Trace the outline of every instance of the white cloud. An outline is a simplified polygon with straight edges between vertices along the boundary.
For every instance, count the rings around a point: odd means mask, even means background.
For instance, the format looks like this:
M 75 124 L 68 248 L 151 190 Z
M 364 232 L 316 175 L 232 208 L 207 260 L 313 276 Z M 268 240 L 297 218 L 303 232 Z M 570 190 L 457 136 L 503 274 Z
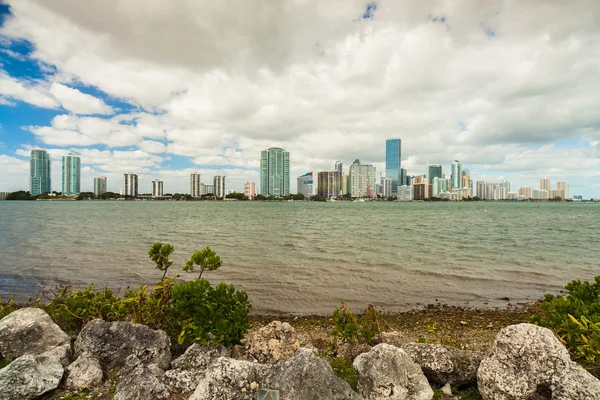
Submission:
M 76 114 L 102 114 L 104 115 L 113 113 L 113 108 L 105 104 L 103 100 L 88 94 L 83 93 L 77 89 L 70 88 L 59 83 L 53 82 L 49 91 L 61 104 L 65 109 Z
M 49 95 L 46 88 L 35 82 L 28 82 L 20 81 L 7 75 L 7 74 L 0 70 L 0 93 L 3 97 L 2 103 L 6 105 L 11 105 L 11 99 L 25 102 L 43 108 L 56 108 L 60 105 L 53 97 Z

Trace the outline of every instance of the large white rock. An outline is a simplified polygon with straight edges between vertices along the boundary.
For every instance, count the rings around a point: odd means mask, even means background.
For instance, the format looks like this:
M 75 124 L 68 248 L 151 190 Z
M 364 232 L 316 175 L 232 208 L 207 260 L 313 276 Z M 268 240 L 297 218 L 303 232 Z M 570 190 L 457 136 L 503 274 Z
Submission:
M 116 388 L 113 400 L 154 400 L 167 399 L 170 395 L 169 389 L 162 381 L 162 376 L 164 372 L 154 364 L 148 365 L 144 364 L 134 355 L 130 355 L 126 360 L 125 366 L 119 372 L 120 380 Z
M 171 359 L 170 346 L 170 340 L 167 334 L 161 330 L 154 330 L 144 325 L 125 322 L 108 322 L 97 319 L 86 324 L 80 333 L 75 343 L 75 356 L 86 352 L 98 359 L 106 370 L 123 367 L 127 358 L 131 355 L 135 355 L 143 364 L 154 364 L 163 369 L 168 368 Z
M 317 356 L 310 348 L 300 348 L 293 357 L 282 361 L 273 366 L 265 378 L 261 387 L 278 390 L 281 399 L 292 400 L 319 400 L 323 399 L 334 400 L 351 400 L 360 398 L 346 382 L 336 377 L 329 363 L 324 359 Z
M 549 396 L 554 400 L 577 400 L 600 399 L 600 381 L 571 360 L 567 350 L 549 329 L 530 324 L 519 324 L 504 328 L 496 337 L 492 351 L 482 362 L 478 370 L 478 388 L 485 400 L 524 400 L 541 396 L 545 399 Z
M 433 391 L 421 369 L 410 357 L 405 351 L 397 347 L 384 343 L 376 346 L 369 352 L 357 356 L 353 364 L 358 377 L 358 390 L 365 400 L 431 400 L 433 396 Z
M 41 395 L 58 387 L 64 373 L 64 368 L 59 358 L 55 356 L 41 356 L 25 355 L 18 358 L 2 369 L 0 369 L 0 400 L 27 400 L 36 398 Z
M 23 355 L 40 355 L 49 351 L 46 355 L 58 355 L 66 353 L 67 359 L 71 353 L 71 344 L 69 336 L 58 327 L 46 312 L 38 308 L 22 308 L 11 313 L 0 321 L 0 353 L 6 359 L 11 361 Z M 60 346 L 62 349 L 54 349 Z M 52 351 L 58 352 L 53 354 Z
M 176 390 L 184 393 L 193 392 L 204 377 L 208 367 L 220 357 L 227 357 L 231 356 L 231 350 L 224 347 L 216 348 L 195 343 L 186 350 L 184 354 L 171 362 L 171 369 L 165 372 L 165 380 L 168 385 Z
M 249 360 L 255 360 L 262 363 L 269 363 L 274 364 L 280 360 L 292 357 L 296 351 L 300 348 L 298 337 L 294 328 L 287 322 L 274 321 L 247 336 L 246 344 L 246 355 Z
M 103 372 L 99 361 L 88 353 L 82 353 L 74 362 L 67 367 L 67 375 L 65 385 L 67 388 L 73 390 L 81 388 L 91 388 L 100 385 L 103 380 Z

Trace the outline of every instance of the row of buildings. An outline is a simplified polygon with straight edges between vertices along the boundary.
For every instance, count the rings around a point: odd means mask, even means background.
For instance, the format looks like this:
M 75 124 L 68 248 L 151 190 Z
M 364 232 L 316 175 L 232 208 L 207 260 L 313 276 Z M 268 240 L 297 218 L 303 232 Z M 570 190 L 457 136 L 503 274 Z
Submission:
M 51 193 L 51 167 L 50 156 L 46 150 L 37 149 L 31 151 L 30 168 L 30 193 L 34 196 L 44 193 Z M 80 163 L 80 158 L 72 154 L 62 157 L 62 193 L 68 195 L 72 195 L 80 193 L 81 182 Z

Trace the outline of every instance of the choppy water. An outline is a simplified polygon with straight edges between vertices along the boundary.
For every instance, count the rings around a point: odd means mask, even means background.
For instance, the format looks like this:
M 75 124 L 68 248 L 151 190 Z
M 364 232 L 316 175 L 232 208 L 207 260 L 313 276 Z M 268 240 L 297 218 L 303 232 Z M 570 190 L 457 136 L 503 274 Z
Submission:
M 277 312 L 328 313 L 343 300 L 358 309 L 368 302 L 390 311 L 438 301 L 450 304 L 493 307 L 507 304 L 500 297 L 509 297 L 512 303 L 537 299 L 547 292 L 557 292 L 571 279 L 591 279 L 600 273 L 600 206 L 592 204 L 480 203 L 315 203 L 207 202 L 20 202 L 2 201 L 0 205 L 0 297 L 15 296 L 21 301 L 59 282 L 71 281 L 80 288 L 90 282 L 115 288 L 155 282 L 162 276 L 147 257 L 148 247 L 155 241 L 169 242 L 176 247 L 173 269 L 183 265 L 192 252 L 210 246 L 223 258 L 224 264 L 219 271 L 205 274 L 214 284 L 223 280 L 247 291 L 256 311 L 264 313 Z M 195 278 L 181 271 L 182 279 Z

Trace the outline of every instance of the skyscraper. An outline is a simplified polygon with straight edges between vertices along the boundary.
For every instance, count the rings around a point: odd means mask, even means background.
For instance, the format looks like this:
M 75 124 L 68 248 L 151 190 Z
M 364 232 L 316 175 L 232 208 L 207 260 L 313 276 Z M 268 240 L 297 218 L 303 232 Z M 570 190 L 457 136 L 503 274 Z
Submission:
M 318 173 L 318 190 L 317 195 L 327 198 L 337 197 L 341 196 L 341 182 L 342 174 L 337 170 L 332 171 L 322 171 Z
M 313 172 L 309 172 L 297 178 L 297 194 L 303 194 L 305 198 L 309 198 L 314 195 L 314 183 Z
M 190 195 L 193 197 L 200 197 L 203 193 L 202 194 L 201 184 L 201 174 L 196 172 L 190 174 Z
M 138 177 L 136 174 L 132 173 L 128 173 L 124 174 L 124 184 L 123 193 L 125 196 L 136 197 L 138 196 Z
M 392 194 L 395 195 L 397 194 L 397 188 L 401 180 L 401 139 L 397 138 L 394 138 L 386 140 L 386 177 L 392 179 Z
M 569 199 L 570 197 L 569 189 L 569 185 L 567 182 L 561 181 L 557 181 L 556 184 L 556 189 L 558 190 L 562 190 L 562 199 Z
M 162 197 L 163 195 L 163 181 L 158 179 L 152 181 L 152 196 L 155 197 Z
M 452 164 L 452 187 L 453 189 L 457 188 L 461 188 L 462 180 L 462 167 L 461 163 L 457 160 L 455 160 Z
M 336 161 L 335 164 L 334 170 L 338 172 L 341 178 L 343 175 L 343 165 L 341 161 Z M 343 181 L 344 180 L 340 179 L 340 188 L 339 186 L 340 195 L 342 194 L 343 186 Z
M 70 154 L 62 157 L 62 193 L 65 195 L 72 195 L 80 193 L 80 184 L 81 180 L 80 169 L 80 157 Z
M 51 192 L 50 157 L 46 150 L 37 149 L 31 150 L 30 157 L 30 191 L 31 195 L 36 196 L 43 193 L 47 193 Z
M 260 190 L 262 195 L 278 197 L 286 196 L 290 194 L 290 156 L 288 152 L 281 148 L 270 148 L 261 152 L 261 171 L 260 169 L 261 181 Z
M 350 166 L 350 192 L 353 197 L 374 197 L 376 189 L 376 168 L 372 165 L 362 165 L 358 159 Z
M 107 190 L 107 178 L 105 177 L 96 177 L 98 178 L 94 178 L 94 193 L 97 198 L 100 198 Z
M 543 178 L 540 182 L 540 190 L 544 190 L 548 191 L 551 190 L 551 179 L 547 178 Z
M 433 180 L 437 177 L 438 178 L 442 178 L 442 165 L 440 164 L 429 164 L 428 167 L 428 173 L 427 177 L 432 184 Z
M 224 198 L 226 194 L 225 183 L 225 176 L 217 175 L 218 176 L 214 176 L 213 182 L 214 186 L 214 193 L 215 197 L 220 198 Z
M 249 198 L 248 199 L 252 200 L 254 199 L 256 195 L 255 186 L 255 182 L 253 181 L 246 181 L 244 184 L 244 195 Z

